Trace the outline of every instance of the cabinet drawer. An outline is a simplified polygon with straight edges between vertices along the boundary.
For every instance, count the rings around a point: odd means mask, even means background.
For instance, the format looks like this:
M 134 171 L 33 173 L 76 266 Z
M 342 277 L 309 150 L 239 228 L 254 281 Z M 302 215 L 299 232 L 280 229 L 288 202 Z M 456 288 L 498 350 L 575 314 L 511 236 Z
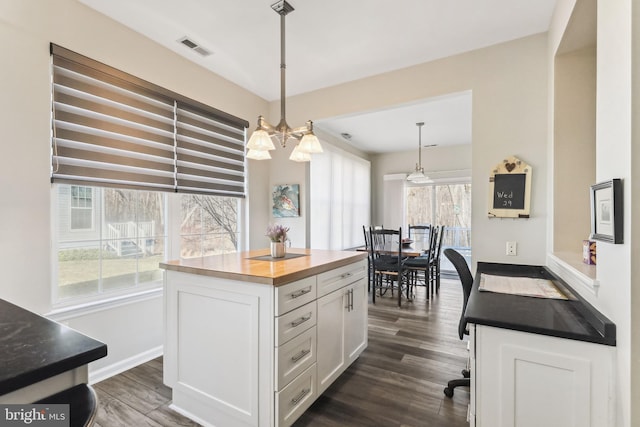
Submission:
M 316 365 L 313 364 L 280 392 L 276 392 L 276 417 L 279 427 L 289 427 L 305 410 L 309 408 L 316 398 Z
M 284 345 L 276 347 L 275 351 L 277 364 L 276 383 L 276 390 L 281 390 L 298 375 L 310 366 L 316 362 L 316 327 L 311 328 L 294 338 Z
M 314 300 L 313 302 L 306 304 L 283 315 L 275 318 L 275 325 L 276 336 L 275 346 L 281 346 L 302 332 L 316 325 L 317 317 L 316 303 Z
M 326 295 L 334 291 L 365 277 L 367 272 L 367 268 L 366 259 L 358 262 L 351 264 L 329 271 L 322 273 L 317 276 L 318 290 L 318 297 Z
M 275 315 L 279 316 L 316 299 L 316 276 L 312 276 L 307 278 L 281 286 L 275 288 L 276 295 L 275 298 L 276 304 L 275 311 Z

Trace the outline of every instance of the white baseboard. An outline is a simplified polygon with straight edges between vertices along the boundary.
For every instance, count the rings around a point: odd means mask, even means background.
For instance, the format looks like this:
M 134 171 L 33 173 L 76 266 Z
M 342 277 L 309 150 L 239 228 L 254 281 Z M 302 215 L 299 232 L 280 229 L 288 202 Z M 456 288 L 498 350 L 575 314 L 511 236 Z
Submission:
M 89 366 L 89 384 L 94 384 L 101 381 L 121 373 L 158 357 L 163 355 L 163 346 L 159 346 L 149 350 L 96 370 L 92 370 Z

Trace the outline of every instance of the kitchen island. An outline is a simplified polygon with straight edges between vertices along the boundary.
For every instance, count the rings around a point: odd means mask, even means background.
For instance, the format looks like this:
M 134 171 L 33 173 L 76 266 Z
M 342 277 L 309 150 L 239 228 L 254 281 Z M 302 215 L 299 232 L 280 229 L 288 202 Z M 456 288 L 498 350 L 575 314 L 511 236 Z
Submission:
M 362 352 L 367 347 L 367 319 L 366 254 L 352 251 L 335 251 L 300 249 L 289 249 L 285 258 L 274 259 L 269 256 L 269 249 L 161 263 L 165 273 L 165 324 L 164 381 L 173 391 L 172 408 L 204 425 L 225 426 L 290 426 Z

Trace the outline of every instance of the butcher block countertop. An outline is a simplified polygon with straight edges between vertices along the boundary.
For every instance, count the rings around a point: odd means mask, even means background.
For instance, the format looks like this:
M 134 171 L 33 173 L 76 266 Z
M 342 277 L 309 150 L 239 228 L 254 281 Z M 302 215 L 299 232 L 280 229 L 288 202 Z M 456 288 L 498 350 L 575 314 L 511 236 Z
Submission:
M 200 275 L 279 286 L 359 261 L 366 258 L 367 254 L 363 252 L 287 248 L 286 258 L 270 258 L 270 249 L 266 249 L 217 255 L 188 259 L 176 260 L 160 263 L 160 267 L 169 270 Z

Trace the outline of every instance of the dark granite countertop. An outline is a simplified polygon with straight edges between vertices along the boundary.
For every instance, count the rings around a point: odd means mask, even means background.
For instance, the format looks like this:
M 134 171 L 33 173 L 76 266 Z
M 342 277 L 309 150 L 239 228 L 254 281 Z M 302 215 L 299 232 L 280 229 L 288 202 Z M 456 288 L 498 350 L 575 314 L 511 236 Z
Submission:
M 583 341 L 616 346 L 616 329 L 613 323 L 584 300 L 563 281 L 544 266 L 522 265 L 479 262 L 472 290 L 465 313 L 465 319 L 471 323 Z M 568 296 L 569 300 L 548 299 L 478 291 L 479 282 L 482 273 L 495 275 L 540 278 L 552 280 L 556 286 Z
M 34 383 L 76 368 L 103 357 L 107 355 L 107 345 L 56 322 L 47 319 L 8 302 L 0 299 L 0 367 L 0 396 Z

